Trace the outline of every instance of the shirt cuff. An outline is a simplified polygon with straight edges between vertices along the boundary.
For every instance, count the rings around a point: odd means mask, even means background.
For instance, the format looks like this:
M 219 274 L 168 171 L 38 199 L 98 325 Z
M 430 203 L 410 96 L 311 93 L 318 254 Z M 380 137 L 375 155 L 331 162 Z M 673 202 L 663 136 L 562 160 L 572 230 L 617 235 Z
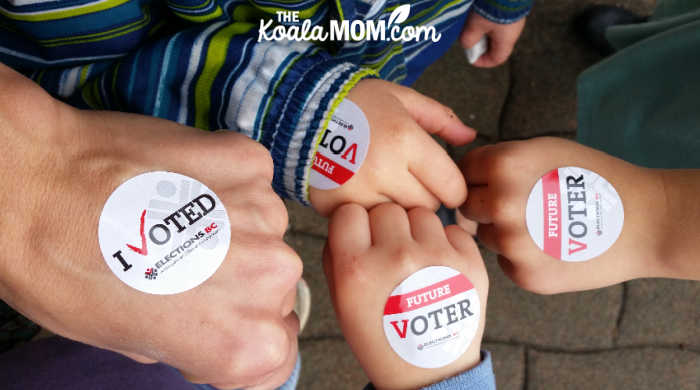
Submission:
M 366 78 L 376 77 L 375 71 L 331 58 L 320 59 L 316 56 L 310 56 L 301 59 L 289 68 L 283 82 L 277 88 L 275 94 L 278 97 L 270 108 L 268 117 L 277 119 L 263 125 L 261 142 L 270 150 L 274 163 L 274 172 L 273 187 L 280 196 L 297 200 L 306 205 L 309 205 L 308 184 L 311 167 L 323 131 L 327 126 L 336 108 L 354 85 Z
M 532 7 L 532 0 L 475 0 L 473 8 L 478 14 L 495 23 L 504 24 L 511 24 L 525 17 L 530 11 Z
M 495 379 L 492 366 L 491 356 L 489 351 L 481 350 L 481 362 L 476 366 L 462 373 L 434 384 L 421 388 L 421 390 L 496 390 Z M 376 390 L 371 383 L 366 386 L 364 390 Z

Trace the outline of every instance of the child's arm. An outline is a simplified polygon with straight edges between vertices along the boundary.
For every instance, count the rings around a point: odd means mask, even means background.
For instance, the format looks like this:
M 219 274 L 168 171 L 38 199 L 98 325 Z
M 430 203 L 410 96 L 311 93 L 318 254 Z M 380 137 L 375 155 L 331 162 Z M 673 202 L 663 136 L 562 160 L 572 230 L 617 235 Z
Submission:
M 466 22 L 460 37 L 460 42 L 465 49 L 473 48 L 485 35 L 489 38 L 487 51 L 473 65 L 480 67 L 493 67 L 504 63 L 509 57 L 525 25 L 526 17 L 532 6 L 532 0 L 521 0 L 509 1 L 507 7 L 494 0 L 476 0 Z
M 666 171 L 641 168 L 593 149 L 566 140 L 554 138 L 540 138 L 526 141 L 508 142 L 479 148 L 468 154 L 462 162 L 462 169 L 469 183 L 469 197 L 461 209 L 465 216 L 480 222 L 478 237 L 483 244 L 501 255 L 498 260 L 504 271 L 515 283 L 528 290 L 541 293 L 554 293 L 598 288 L 636 278 L 649 277 L 669 277 L 700 280 L 700 266 L 695 255 L 700 248 L 697 238 L 700 233 L 700 208 L 696 201 L 700 183 L 700 171 Z M 580 167 L 594 172 L 611 184 L 621 200 L 623 216 L 607 206 L 615 199 L 605 190 L 583 193 L 583 189 L 601 185 L 593 177 L 580 180 L 578 175 L 557 177 L 561 184 L 560 191 L 543 191 L 545 180 L 540 182 L 538 196 L 529 197 L 538 180 L 552 170 L 568 166 Z M 525 211 L 544 201 L 541 196 L 552 193 L 554 203 L 542 205 L 543 216 Z M 616 221 L 622 222 L 619 237 L 614 226 Z M 545 243 L 552 243 L 545 254 Z M 534 238 L 540 239 L 541 245 L 535 243 Z
M 371 381 L 377 389 L 415 389 L 442 381 L 443 388 L 464 388 L 470 380 L 494 386 L 487 356 L 480 353 L 481 340 L 483 332 L 488 285 L 486 270 L 478 250 L 470 236 L 454 225 L 444 229 L 435 214 L 427 209 L 414 209 L 408 212 L 394 204 L 383 204 L 368 211 L 356 205 L 345 205 L 335 211 L 329 225 L 329 238 L 324 253 L 324 267 L 336 311 L 344 336 Z M 444 288 L 443 278 L 437 278 L 438 282 L 428 280 L 406 288 L 401 293 L 409 307 L 417 302 L 411 294 L 425 285 L 438 287 L 455 295 L 444 300 L 434 294 L 430 305 L 416 310 L 403 305 L 388 305 L 388 298 L 396 299 L 395 288 L 406 278 L 429 266 L 446 266 L 458 271 L 473 285 L 468 292 L 459 293 L 458 283 L 451 284 L 451 290 Z M 445 357 L 452 350 L 459 351 L 452 362 L 438 368 L 420 368 L 399 356 L 388 340 L 387 331 L 401 347 L 416 341 L 418 345 L 406 349 L 424 357 L 424 361 L 433 362 L 436 356 Z M 451 329 L 447 336 L 455 336 L 441 344 L 429 345 L 415 338 L 417 333 L 427 336 L 427 340 L 442 340 L 445 335 L 436 330 Z M 449 308 L 451 300 L 462 302 L 461 317 L 456 305 Z M 475 367 L 470 374 L 446 380 Z M 399 314 L 387 307 L 400 307 Z M 413 320 L 422 313 L 425 319 Z M 435 290 L 428 287 L 429 295 Z M 466 328 L 473 326 L 471 334 Z M 425 334 L 425 323 L 429 329 Z

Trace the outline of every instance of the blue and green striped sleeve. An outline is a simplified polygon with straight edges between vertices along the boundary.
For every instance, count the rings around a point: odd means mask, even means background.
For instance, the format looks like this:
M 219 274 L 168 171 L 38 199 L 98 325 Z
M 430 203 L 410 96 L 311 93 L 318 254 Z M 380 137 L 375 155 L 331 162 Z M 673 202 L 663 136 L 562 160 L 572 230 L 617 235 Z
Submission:
M 493 22 L 501 24 L 508 24 L 516 22 L 526 16 L 532 8 L 533 0 L 475 0 L 473 7 L 478 14 Z

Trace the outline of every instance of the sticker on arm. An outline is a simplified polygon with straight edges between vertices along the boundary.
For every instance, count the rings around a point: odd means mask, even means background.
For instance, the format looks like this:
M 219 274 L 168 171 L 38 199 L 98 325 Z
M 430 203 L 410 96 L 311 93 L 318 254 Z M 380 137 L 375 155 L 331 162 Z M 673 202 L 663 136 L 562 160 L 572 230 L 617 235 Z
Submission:
M 587 261 L 601 255 L 613 245 L 621 233 L 624 222 L 624 211 L 622 202 L 616 190 L 606 179 L 587 169 L 576 167 L 562 167 L 551 171 L 542 176 L 533 187 L 528 199 L 526 209 L 526 220 L 528 231 L 538 247 L 551 256 L 564 261 L 575 262 Z
M 98 238 L 101 251 L 108 267 L 122 282 L 142 292 L 154 294 L 174 294 L 183 292 L 198 286 L 215 273 L 224 260 L 230 245 L 231 231 L 229 219 L 223 204 L 216 194 L 204 184 L 187 176 L 170 172 L 156 171 L 138 175 L 121 184 L 107 199 L 99 220 Z
M 368 122 L 362 110 L 354 103 L 346 98 L 340 103 L 330 121 L 327 129 L 323 132 L 319 146 L 314 158 L 309 183 L 312 187 L 323 190 L 334 189 L 344 184 L 359 170 L 367 154 L 370 141 L 370 131 Z
M 472 283 L 461 273 L 453 268 L 442 266 L 431 266 L 422 269 L 409 276 L 394 289 L 387 301 L 384 309 L 383 320 L 384 333 L 392 349 L 405 361 L 415 366 L 423 368 L 437 368 L 445 366 L 455 361 L 466 351 L 473 340 L 479 326 L 480 308 L 479 297 Z

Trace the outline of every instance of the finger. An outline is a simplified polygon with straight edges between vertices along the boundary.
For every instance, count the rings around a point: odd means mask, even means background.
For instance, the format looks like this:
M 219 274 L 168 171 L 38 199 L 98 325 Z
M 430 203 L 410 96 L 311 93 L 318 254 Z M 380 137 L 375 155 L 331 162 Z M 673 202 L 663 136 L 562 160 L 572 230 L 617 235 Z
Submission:
M 144 364 L 153 364 L 158 362 L 158 360 L 136 353 L 129 352 L 118 350 L 114 350 L 117 352 L 137 362 Z
M 476 131 L 462 122 L 452 109 L 410 88 L 404 87 L 398 87 L 394 94 L 407 110 L 412 119 L 424 130 L 431 134 L 437 135 L 452 145 L 462 145 L 467 143 L 473 141 L 476 136 Z
M 464 202 L 467 196 L 467 189 L 465 180 L 462 174 L 445 150 L 438 144 L 428 136 L 424 134 L 424 136 L 416 137 L 414 147 L 412 150 L 421 151 L 420 153 L 415 153 L 413 157 L 409 162 L 409 170 L 416 178 L 421 183 L 448 208 L 455 208 Z
M 464 216 L 459 209 L 455 209 L 456 217 L 456 221 L 458 226 L 466 232 L 472 236 L 475 236 L 478 228 L 478 223 L 465 217 Z
M 441 245 L 445 242 L 446 238 L 443 226 L 439 218 L 434 212 L 429 209 L 423 208 L 415 208 L 408 211 L 408 216 L 410 224 L 411 234 L 414 240 L 424 245 L 433 246 Z
M 290 376 L 295 366 L 298 355 L 298 340 L 297 336 L 299 329 L 299 322 L 296 314 L 293 313 L 284 319 L 282 324 L 290 340 L 289 347 L 287 352 L 285 361 L 274 371 L 260 378 L 255 378 L 255 382 L 252 384 L 230 383 L 212 383 L 211 386 L 220 389 L 231 389 L 244 388 L 248 390 L 254 390 L 275 389 L 281 386 Z
M 365 252 L 371 245 L 372 241 L 371 237 L 369 217 L 367 211 L 362 207 L 356 204 L 347 204 L 338 207 L 332 215 L 329 222 L 328 233 L 328 246 L 331 253 L 336 254 L 341 257 L 349 256 Z
M 459 253 L 468 258 L 472 258 L 474 256 L 480 256 L 479 250 L 474 240 L 467 232 L 455 225 L 450 225 L 445 228 L 445 233 L 448 241 Z
M 496 253 L 499 254 L 501 253 L 500 249 L 498 245 L 498 230 L 494 224 L 480 224 L 477 230 L 477 236 L 479 241 L 483 246 Z
M 479 186 L 477 187 L 470 187 L 469 194 L 465 203 L 459 209 L 464 217 L 480 223 L 489 224 L 493 222 L 493 217 L 491 214 L 491 208 L 490 203 L 492 195 L 489 186 Z
M 470 151 L 466 154 L 460 163 L 460 168 L 463 175 L 470 186 L 485 185 L 489 183 L 489 177 L 485 168 L 487 159 L 491 153 L 495 146 L 491 144 L 492 145 L 485 145 Z
M 335 286 L 335 269 L 333 257 L 329 247 L 328 240 L 324 246 L 322 258 L 323 258 L 323 268 L 326 280 L 328 286 L 329 294 L 334 305 L 336 305 Z
M 471 48 L 478 43 L 485 34 L 485 33 L 482 29 L 476 28 L 476 26 L 468 20 L 463 29 L 460 35 L 460 43 L 463 48 L 467 49 Z
M 391 189 L 391 196 L 384 194 L 394 202 L 399 204 L 406 209 L 410 209 L 418 207 L 424 207 L 436 210 L 440 207 L 440 202 L 437 197 L 430 192 L 421 182 L 417 180 L 415 176 L 409 173 L 401 176 L 404 176 L 395 182 Z
M 224 203 L 229 220 L 235 221 L 234 227 L 246 231 L 261 233 L 268 233 L 275 236 L 282 237 L 288 226 L 288 213 L 283 201 L 271 188 L 269 184 L 257 180 L 257 182 L 238 185 L 219 192 L 219 196 Z
M 511 28 L 505 31 L 508 33 L 493 33 L 489 35 L 489 48 L 487 52 L 482 55 L 474 65 L 481 67 L 494 67 L 502 64 L 510 57 L 518 38 L 521 30 L 518 30 L 516 26 L 510 26 Z
M 408 217 L 404 209 L 397 205 L 392 203 L 384 203 L 373 208 L 369 213 L 372 242 L 373 245 L 390 245 L 394 246 L 402 244 L 409 241 L 413 241 L 410 230 Z

